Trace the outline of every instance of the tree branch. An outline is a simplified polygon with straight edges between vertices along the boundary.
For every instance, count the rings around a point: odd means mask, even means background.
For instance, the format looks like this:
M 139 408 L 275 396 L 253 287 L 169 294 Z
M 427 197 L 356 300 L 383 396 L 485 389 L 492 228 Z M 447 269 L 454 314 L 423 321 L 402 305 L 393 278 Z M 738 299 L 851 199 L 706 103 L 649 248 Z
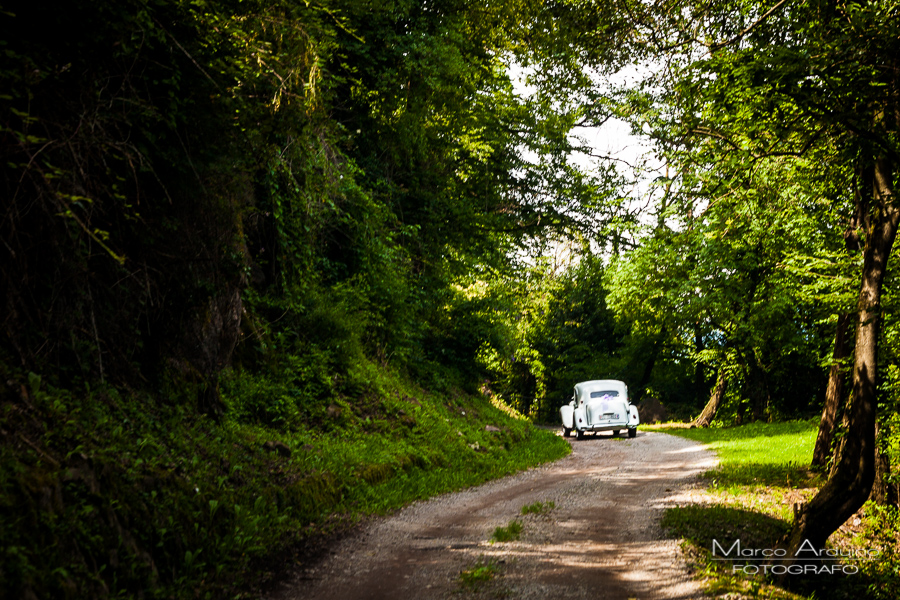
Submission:
M 740 41 L 743 37 L 765 21 L 770 16 L 788 2 L 788 0 L 782 0 L 770 9 L 770 10 L 765 13 L 756 21 L 743 30 L 731 39 L 725 42 L 713 43 L 709 47 L 711 53 Z

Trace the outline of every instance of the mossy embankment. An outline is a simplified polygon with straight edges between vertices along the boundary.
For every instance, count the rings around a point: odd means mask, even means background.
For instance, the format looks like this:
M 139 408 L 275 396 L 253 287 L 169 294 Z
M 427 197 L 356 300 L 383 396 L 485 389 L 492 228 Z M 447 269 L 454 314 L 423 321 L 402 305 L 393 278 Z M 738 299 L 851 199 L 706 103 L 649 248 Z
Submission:
M 266 383 L 227 371 L 221 389 L 229 408 L 219 420 L 199 415 L 165 390 L 155 394 L 105 387 L 68 391 L 54 387 L 36 374 L 4 369 L 0 427 L 0 543 L 3 549 L 0 588 L 5 598 L 185 597 L 233 597 L 263 576 L 257 566 L 310 537 L 348 526 L 361 516 L 389 511 L 417 499 L 475 484 L 565 455 L 569 445 L 486 397 L 458 392 L 430 393 L 374 365 L 362 366 L 369 382 L 356 397 L 339 397 L 278 426 L 264 426 L 236 418 Z

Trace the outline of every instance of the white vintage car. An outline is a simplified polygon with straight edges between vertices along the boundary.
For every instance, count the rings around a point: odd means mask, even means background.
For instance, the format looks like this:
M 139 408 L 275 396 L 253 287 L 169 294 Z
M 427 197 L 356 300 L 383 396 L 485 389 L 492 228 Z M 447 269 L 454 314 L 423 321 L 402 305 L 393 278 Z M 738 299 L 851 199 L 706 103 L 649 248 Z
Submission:
M 586 431 L 596 432 L 612 431 L 614 436 L 626 428 L 630 439 L 636 437 L 636 429 L 639 423 L 639 416 L 637 408 L 630 404 L 627 387 L 621 380 L 594 380 L 579 383 L 575 386 L 573 400 L 560 408 L 563 426 L 563 433 L 567 438 L 574 429 L 577 439 L 582 439 Z

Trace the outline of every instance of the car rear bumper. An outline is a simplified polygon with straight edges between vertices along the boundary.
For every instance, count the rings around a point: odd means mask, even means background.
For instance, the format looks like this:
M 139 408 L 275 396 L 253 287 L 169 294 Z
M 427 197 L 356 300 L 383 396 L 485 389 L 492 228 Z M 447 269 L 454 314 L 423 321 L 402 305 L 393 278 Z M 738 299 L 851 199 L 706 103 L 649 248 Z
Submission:
M 577 427 L 582 431 L 605 431 L 622 430 L 628 428 L 628 421 L 622 421 L 620 422 L 604 423 L 587 425 Z

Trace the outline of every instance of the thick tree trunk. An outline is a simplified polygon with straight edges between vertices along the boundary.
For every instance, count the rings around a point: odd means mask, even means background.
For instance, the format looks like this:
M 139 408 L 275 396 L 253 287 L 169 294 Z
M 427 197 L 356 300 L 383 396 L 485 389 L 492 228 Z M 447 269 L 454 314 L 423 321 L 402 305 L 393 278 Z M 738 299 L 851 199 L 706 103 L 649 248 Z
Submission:
M 703 427 L 708 427 L 714 419 L 719 408 L 724 398 L 727 386 L 726 371 L 724 367 L 719 369 L 716 384 L 709 400 L 701 413 L 691 424 L 692 426 Z
M 841 361 L 850 355 L 850 338 L 847 334 L 852 315 L 844 312 L 838 319 L 833 355 L 833 360 L 830 369 L 823 411 L 820 423 L 811 466 L 825 468 L 831 453 L 837 419 L 841 402 L 844 380 L 845 368 Z
M 879 159 L 871 170 L 872 209 L 864 224 L 865 230 L 864 258 L 858 302 L 858 320 L 853 368 L 853 383 L 847 431 L 832 475 L 810 502 L 802 508 L 787 539 L 788 556 L 793 557 L 806 541 L 815 549 L 823 548 L 828 537 L 862 506 L 869 497 L 876 474 L 876 448 L 875 437 L 877 401 L 876 392 L 877 358 L 880 319 L 882 285 L 900 214 L 900 207 L 894 205 L 892 174 L 892 166 L 887 159 Z
M 178 359 L 171 363 L 180 369 L 182 378 L 197 385 L 197 407 L 200 412 L 217 418 L 224 413 L 225 407 L 220 395 L 218 383 L 218 375 L 230 362 L 234 350 L 240 336 L 240 326 L 243 307 L 240 285 L 236 284 L 225 285 L 220 293 L 210 299 L 204 307 L 196 311 L 192 322 L 184 331 Z

